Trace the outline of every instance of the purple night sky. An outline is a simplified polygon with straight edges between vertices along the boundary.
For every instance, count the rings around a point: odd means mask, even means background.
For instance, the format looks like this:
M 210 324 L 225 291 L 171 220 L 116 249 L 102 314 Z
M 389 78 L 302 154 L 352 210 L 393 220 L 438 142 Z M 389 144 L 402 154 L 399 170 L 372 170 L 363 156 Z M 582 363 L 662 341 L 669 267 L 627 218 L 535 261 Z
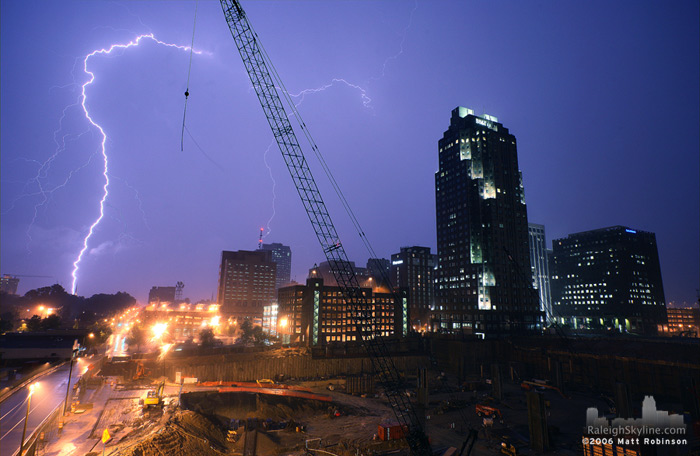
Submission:
M 408 245 L 436 246 L 434 188 L 438 140 L 449 124 L 450 111 L 460 104 L 495 116 L 518 138 L 519 166 L 523 171 L 529 222 L 545 224 L 548 241 L 576 232 L 620 224 L 656 233 L 667 301 L 693 303 L 699 283 L 699 117 L 700 43 L 698 2 L 424 1 L 243 1 L 243 6 L 289 91 L 295 95 L 300 111 L 378 254 L 385 257 Z M 202 1 L 199 5 L 192 67 L 184 152 L 179 147 L 190 52 L 143 39 L 138 46 L 89 58 L 88 67 L 96 79 L 86 90 L 89 115 L 105 130 L 110 182 L 103 218 L 94 231 L 78 271 L 77 292 L 81 295 L 127 291 L 143 302 L 151 286 L 185 282 L 184 295 L 196 300 L 215 295 L 221 250 L 255 249 L 260 226 L 271 228 L 265 241 L 290 244 L 293 254 L 292 277 L 303 282 L 307 269 L 324 259 L 279 153 L 246 74 L 218 2 Z M 82 69 L 87 54 L 150 33 L 163 42 L 190 46 L 195 1 L 53 2 L 2 1 L 1 8 L 1 273 L 50 276 L 46 278 L 21 277 L 19 293 L 58 282 L 70 292 L 72 267 L 99 212 L 104 182 L 100 131 L 89 123 L 80 105 L 81 86 L 91 78 Z M 363 266 L 368 256 L 309 148 L 305 150 L 350 258 Z

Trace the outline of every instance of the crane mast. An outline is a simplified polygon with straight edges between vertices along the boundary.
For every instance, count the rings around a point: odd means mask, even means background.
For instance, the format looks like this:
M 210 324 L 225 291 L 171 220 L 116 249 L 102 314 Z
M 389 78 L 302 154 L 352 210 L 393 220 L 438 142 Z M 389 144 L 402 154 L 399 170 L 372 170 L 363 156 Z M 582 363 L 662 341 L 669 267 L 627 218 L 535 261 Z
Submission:
M 413 455 L 431 455 L 430 446 L 415 409 L 405 393 L 399 373 L 378 328 L 374 326 L 368 298 L 363 294 L 357 277 L 348 258 L 307 162 L 285 109 L 277 87 L 281 82 L 261 47 L 243 9 L 237 0 L 220 0 L 224 15 L 252 84 L 315 233 L 338 285 L 341 289 L 356 330 L 385 389 L 385 393 L 398 422 L 407 429 L 406 438 Z M 306 125 L 300 121 L 300 127 L 306 132 Z M 312 150 L 317 147 L 312 142 Z

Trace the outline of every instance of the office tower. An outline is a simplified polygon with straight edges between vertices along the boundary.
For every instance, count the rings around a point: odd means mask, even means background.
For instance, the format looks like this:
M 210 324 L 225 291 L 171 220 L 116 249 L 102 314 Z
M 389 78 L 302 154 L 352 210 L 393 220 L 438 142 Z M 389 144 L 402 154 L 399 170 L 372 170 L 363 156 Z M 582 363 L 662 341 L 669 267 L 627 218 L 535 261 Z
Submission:
M 0 279 L 0 290 L 8 294 L 16 295 L 18 286 L 20 279 L 12 275 L 4 274 Z
M 334 284 L 326 285 L 323 278 L 309 277 L 304 285 L 296 285 L 280 288 L 278 294 L 277 332 L 285 343 L 303 343 L 308 346 L 316 346 L 336 343 L 359 342 L 360 337 L 356 323 L 352 318 L 346 303 L 342 289 Z M 408 333 L 407 302 L 404 296 L 398 293 L 398 299 L 394 299 L 394 294 L 375 291 L 371 288 L 361 288 L 366 301 L 367 311 L 374 317 L 367 321 L 364 329 L 369 335 L 374 334 L 385 336 L 404 336 Z
M 615 329 L 624 332 L 656 334 L 657 324 L 666 324 L 666 309 L 656 241 L 654 233 L 640 231 L 621 226 L 616 226 L 572 234 L 563 239 L 553 240 L 553 257 L 551 286 L 554 312 L 561 323 L 568 324 L 577 329 L 600 330 Z
M 391 279 L 395 288 L 406 290 L 411 324 L 416 331 L 428 331 L 430 327 L 430 313 L 431 307 L 434 303 L 434 256 L 430 251 L 429 247 L 412 246 L 401 248 L 399 253 L 391 254 Z
M 164 287 L 154 286 L 150 289 L 148 301 L 150 303 L 173 303 L 175 300 L 176 291 L 176 287 L 162 286 Z
M 477 333 L 486 337 L 504 337 L 510 334 L 535 330 L 541 326 L 542 317 L 536 294 L 531 287 L 527 214 L 521 173 L 518 167 L 516 139 L 495 117 L 487 115 L 477 116 L 470 109 L 459 107 L 452 111 L 450 126 L 438 143 L 439 153 L 439 170 L 435 173 L 438 264 L 436 283 L 436 304 L 432 313 L 434 330 L 445 332 Z
M 238 319 L 247 318 L 262 318 L 265 305 L 271 305 L 276 299 L 275 287 L 276 273 L 276 264 L 272 259 L 272 252 L 268 250 L 244 251 L 222 251 L 218 292 L 218 301 L 221 314 Z
M 533 286 L 537 291 L 539 295 L 540 309 L 544 314 L 545 319 L 549 322 L 552 316 L 550 282 L 550 275 L 547 249 L 546 244 L 545 229 L 544 225 L 529 223 L 528 227 L 531 269 Z
M 272 252 L 272 259 L 277 265 L 276 288 L 279 288 L 290 283 L 291 279 L 291 251 L 290 247 L 279 243 L 272 243 L 270 244 L 263 244 L 262 249 Z

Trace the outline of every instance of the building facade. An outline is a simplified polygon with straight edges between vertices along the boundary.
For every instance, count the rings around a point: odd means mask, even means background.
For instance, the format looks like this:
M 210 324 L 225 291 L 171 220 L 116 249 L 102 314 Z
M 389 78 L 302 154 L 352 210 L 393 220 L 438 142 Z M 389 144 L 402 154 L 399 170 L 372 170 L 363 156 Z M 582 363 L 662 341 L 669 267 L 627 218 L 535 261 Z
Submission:
M 576 329 L 601 330 L 614 329 L 624 332 L 656 334 L 658 325 L 666 322 L 665 300 L 656 242 L 654 233 L 640 231 L 621 226 L 606 228 L 572 234 L 563 239 L 554 240 L 551 269 L 552 275 L 551 283 L 553 307 L 556 318 Z
M 265 305 L 271 305 L 276 300 L 276 264 L 272 259 L 272 252 L 267 250 L 242 251 L 222 251 L 218 292 L 218 302 L 221 306 L 222 315 L 236 319 L 250 318 L 257 319 L 262 319 Z
M 366 268 L 367 274 L 376 282 L 377 286 L 382 286 L 388 289 L 392 289 L 391 276 L 391 263 L 389 259 L 383 258 L 369 258 L 367 261 Z
M 337 285 L 337 283 L 330 264 L 328 261 L 324 261 L 309 269 L 309 278 L 322 278 L 327 285 Z M 367 268 L 356 266 L 354 261 L 348 261 L 348 266 L 340 269 L 346 269 L 350 267 L 354 271 L 360 285 L 360 286 L 374 287 L 374 279 L 370 280 L 371 276 Z
M 279 288 L 290 283 L 291 277 L 291 262 L 292 256 L 290 247 L 279 243 L 262 244 L 262 250 L 266 250 L 272 252 L 272 261 L 276 263 L 277 267 L 276 278 L 276 288 Z
M 431 307 L 435 305 L 434 286 L 434 256 L 431 252 L 429 247 L 412 246 L 401 248 L 399 253 L 391 255 L 391 278 L 395 287 L 406 291 L 406 295 L 408 299 L 409 318 L 414 331 L 429 331 Z
M 542 315 L 530 278 L 527 211 L 521 173 L 518 167 L 516 139 L 496 118 L 488 115 L 476 116 L 472 110 L 460 106 L 452 111 L 450 126 L 438 143 L 439 155 L 439 170 L 435 173 L 438 264 L 436 275 L 436 301 L 432 316 L 432 329 L 443 332 L 475 333 L 486 337 L 504 337 L 510 334 L 538 330 L 542 323 Z
M 219 305 L 215 303 L 207 302 L 199 302 L 195 304 L 185 303 L 174 304 L 171 302 L 161 303 L 153 301 L 142 310 L 141 318 L 149 327 L 151 324 L 162 323 L 167 325 L 166 333 L 169 339 L 176 342 L 183 342 L 192 338 L 197 338 L 202 329 L 209 327 L 217 331 L 220 324 Z
M 278 313 L 277 318 L 278 334 L 285 343 L 298 343 L 310 346 L 318 346 L 336 342 L 343 343 L 359 342 L 361 337 L 358 327 L 346 302 L 341 288 L 333 285 L 325 285 L 323 278 L 309 278 L 305 285 L 295 285 L 278 289 Z M 405 336 L 408 331 L 408 304 L 404 295 L 394 299 L 394 294 L 374 292 L 371 288 L 361 288 L 366 301 L 367 311 L 373 318 L 364 325 L 364 332 L 372 334 L 378 334 L 382 336 Z
M 0 278 L 0 291 L 4 292 L 8 294 L 16 295 L 20 279 L 14 276 L 6 274 L 3 274 Z
M 667 325 L 660 325 L 659 331 L 668 335 L 677 335 L 691 337 L 700 337 L 700 308 L 695 308 L 688 307 L 684 308 L 667 308 Z
M 160 286 L 153 286 L 149 292 L 148 303 L 174 303 L 176 295 L 176 287 Z
M 539 294 L 540 308 L 547 322 L 551 321 L 552 317 L 549 258 L 548 251 L 546 244 L 545 228 L 544 225 L 529 223 L 528 227 L 531 269 L 533 286 Z

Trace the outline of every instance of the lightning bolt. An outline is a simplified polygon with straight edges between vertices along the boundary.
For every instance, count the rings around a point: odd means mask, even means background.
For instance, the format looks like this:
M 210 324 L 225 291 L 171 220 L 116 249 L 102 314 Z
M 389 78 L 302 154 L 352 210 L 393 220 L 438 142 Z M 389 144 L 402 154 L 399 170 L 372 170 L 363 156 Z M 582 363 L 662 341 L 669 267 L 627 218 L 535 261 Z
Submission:
M 342 78 L 333 78 L 330 83 L 314 88 L 305 89 L 295 94 L 289 93 L 290 96 L 294 98 L 300 98 L 298 102 L 294 104 L 297 108 L 302 103 L 307 95 L 322 92 L 332 87 L 336 83 L 340 83 L 358 91 L 359 91 L 364 108 L 372 108 L 370 104 L 372 100 L 367 94 L 367 90 L 360 86 L 349 82 Z
M 402 55 L 404 51 L 404 44 L 406 39 L 407 33 L 410 28 L 412 24 L 413 17 L 418 7 L 418 2 L 419 1 L 415 0 L 414 7 L 410 14 L 408 24 L 403 30 L 401 34 L 401 39 L 399 47 L 399 52 L 394 55 L 387 58 L 383 63 L 381 75 L 370 79 L 375 80 L 379 80 L 385 76 L 387 66 L 390 61 L 398 60 L 398 57 Z
M 190 50 L 190 46 L 178 45 L 164 42 L 155 38 L 153 33 L 139 35 L 133 40 L 125 44 L 112 44 L 110 47 L 96 50 L 86 55 L 83 61 L 83 71 L 90 78 L 82 85 L 80 99 L 80 105 L 89 124 L 98 130 L 101 136 L 100 151 L 104 164 L 102 174 L 104 178 L 103 192 L 99 205 L 99 215 L 90 226 L 88 232 L 83 241 L 83 246 L 73 264 L 71 293 L 75 295 L 77 283 L 79 267 L 84 255 L 87 250 L 90 239 L 93 235 L 96 228 L 105 216 L 105 203 L 109 194 L 110 177 L 109 170 L 109 160 L 106 149 L 106 144 L 107 136 L 105 130 L 91 117 L 86 104 L 87 100 L 87 88 L 94 82 L 95 77 L 94 73 L 88 70 L 88 63 L 91 57 L 98 55 L 108 55 L 117 49 L 126 49 L 138 46 L 143 39 L 149 39 L 160 45 L 186 51 Z M 193 51 L 194 53 L 201 54 L 201 51 Z
M 267 230 L 263 237 L 264 240 L 272 231 L 270 225 L 276 214 L 275 204 L 276 198 L 276 191 L 275 193 L 276 186 L 276 182 L 273 176 L 272 170 L 267 160 L 267 156 L 270 150 L 275 142 L 274 138 L 268 146 L 265 152 L 263 157 L 265 165 L 268 169 L 270 178 L 272 181 L 272 214 L 267 223 Z

